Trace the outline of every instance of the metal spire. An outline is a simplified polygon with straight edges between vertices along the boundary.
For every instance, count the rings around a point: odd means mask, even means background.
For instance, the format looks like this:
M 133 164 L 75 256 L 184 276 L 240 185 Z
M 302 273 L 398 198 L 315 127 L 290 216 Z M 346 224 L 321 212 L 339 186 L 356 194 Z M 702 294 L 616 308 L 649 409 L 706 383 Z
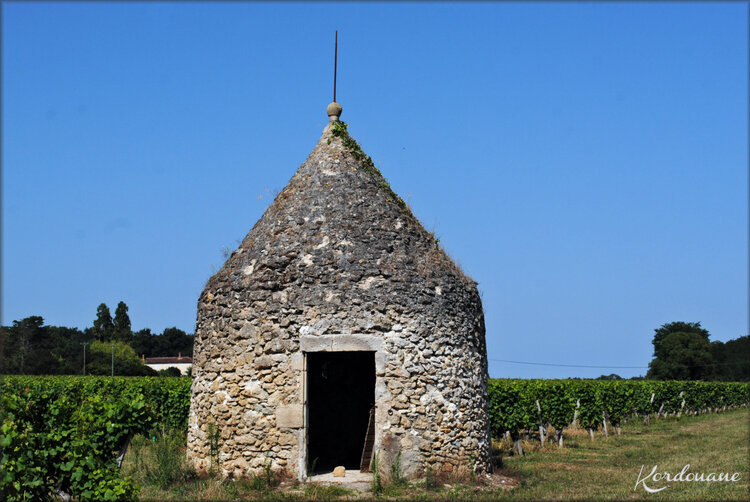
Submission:
M 328 105 L 327 109 L 327 113 L 330 122 L 338 121 L 342 111 L 341 105 L 336 102 L 336 92 L 337 70 L 337 31 L 336 29 L 335 38 L 334 65 L 333 102 Z
M 335 42 L 334 71 L 334 75 L 333 96 L 333 102 L 336 102 L 336 91 L 337 69 L 337 31 L 336 29 L 335 36 Z

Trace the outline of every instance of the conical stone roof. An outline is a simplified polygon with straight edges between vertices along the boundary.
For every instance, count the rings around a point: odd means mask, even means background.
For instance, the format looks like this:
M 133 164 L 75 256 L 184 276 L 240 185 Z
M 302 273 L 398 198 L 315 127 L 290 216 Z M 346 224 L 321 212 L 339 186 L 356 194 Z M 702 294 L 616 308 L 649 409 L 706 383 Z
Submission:
M 386 466 L 399 459 L 406 476 L 420 475 L 428 467 L 442 471 L 471 468 L 480 474 L 489 470 L 490 448 L 487 394 L 487 366 L 483 310 L 475 282 L 462 273 L 391 188 L 369 158 L 349 136 L 345 124 L 335 120 L 326 127 L 316 147 L 222 267 L 208 282 L 198 302 L 191 405 L 188 435 L 188 456 L 199 471 L 212 463 L 212 431 L 221 431 L 221 472 L 238 476 L 260 471 L 270 460 L 274 470 L 285 470 L 303 480 L 307 471 L 305 418 L 305 352 L 367 350 L 375 353 L 375 449 Z
M 439 246 L 434 236 L 423 227 L 365 154 L 349 136 L 344 122 L 336 121 L 327 126 L 315 148 L 218 273 L 209 280 L 200 303 L 210 303 L 217 294 L 235 292 L 248 302 L 266 301 L 271 293 L 287 308 L 301 309 L 309 321 L 320 320 L 314 329 L 318 333 L 334 333 L 388 331 L 392 326 L 384 312 L 389 307 L 401 312 L 424 313 L 427 304 L 438 313 L 448 309 L 458 316 L 468 306 L 479 302 L 474 282 L 459 269 Z M 342 305 L 346 306 L 347 315 L 339 317 Z

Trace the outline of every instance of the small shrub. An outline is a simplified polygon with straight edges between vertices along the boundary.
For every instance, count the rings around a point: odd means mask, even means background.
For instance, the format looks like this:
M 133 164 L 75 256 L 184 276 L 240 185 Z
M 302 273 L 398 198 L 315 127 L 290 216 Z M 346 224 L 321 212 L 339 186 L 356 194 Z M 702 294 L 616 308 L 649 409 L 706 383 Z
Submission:
M 386 483 L 383 488 L 381 495 L 387 498 L 394 498 L 399 499 L 405 497 L 410 486 L 406 479 L 398 483 Z
M 391 467 L 391 480 L 390 478 L 391 483 L 398 485 L 404 484 L 405 480 L 401 471 L 401 452 L 399 451 Z
M 255 475 L 250 478 L 250 488 L 255 491 L 261 492 L 265 491 L 268 487 L 268 482 L 264 476 Z
M 307 471 L 308 476 L 310 476 L 314 475 L 316 467 L 317 462 L 319 458 L 320 457 L 315 457 L 312 461 L 308 466 L 308 473 Z
M 425 472 L 425 487 L 427 490 L 434 491 L 439 488 L 437 477 L 434 471 L 431 466 L 428 466 Z
M 280 483 L 272 469 L 272 460 L 268 457 L 266 462 L 263 467 L 263 478 L 267 487 L 271 488 L 276 486 Z
M 377 451 L 373 457 L 372 466 L 373 476 L 371 484 L 371 490 L 374 495 L 378 495 L 382 493 L 383 489 L 383 485 L 381 476 L 379 468 L 379 454 Z
M 469 478 L 471 483 L 474 484 L 476 483 L 476 476 L 475 469 L 476 461 L 476 457 L 474 453 L 472 453 L 469 458 Z
M 165 489 L 174 484 L 196 478 L 196 474 L 192 466 L 186 466 L 184 455 L 181 446 L 184 446 L 184 437 L 177 433 L 158 433 L 150 446 L 153 456 L 153 462 L 146 469 L 144 478 L 147 483 Z
M 323 485 L 318 483 L 310 482 L 305 485 L 304 491 L 306 497 L 310 499 L 327 500 L 344 496 L 353 496 L 354 492 L 353 491 L 338 485 Z
M 229 499 L 237 500 L 240 496 L 240 492 L 239 488 L 238 483 L 231 479 L 227 479 L 223 484 L 224 488 L 224 492 Z
M 209 446 L 210 468 L 211 473 L 215 473 L 219 463 L 220 443 L 220 432 L 217 426 L 214 422 L 209 422 L 207 427 L 208 429 L 207 433 L 208 437 Z

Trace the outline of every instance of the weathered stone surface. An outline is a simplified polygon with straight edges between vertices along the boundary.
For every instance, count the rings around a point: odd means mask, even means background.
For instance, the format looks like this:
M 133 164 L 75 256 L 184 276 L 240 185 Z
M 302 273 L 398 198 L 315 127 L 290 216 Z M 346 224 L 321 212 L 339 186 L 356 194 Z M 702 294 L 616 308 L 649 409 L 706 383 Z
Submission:
M 475 282 L 461 272 L 363 156 L 355 156 L 329 124 L 315 148 L 217 274 L 210 279 L 198 301 L 191 408 L 188 435 L 188 456 L 198 470 L 208 469 L 212 462 L 211 431 L 220 431 L 218 463 L 226 476 L 259 473 L 270 460 L 272 469 L 304 478 L 307 464 L 304 426 L 305 352 L 365 350 L 375 352 L 376 446 L 383 466 L 390 466 L 400 452 L 403 472 L 409 476 L 419 475 L 427 468 L 456 472 L 470 467 L 480 474 L 489 468 L 490 450 L 487 393 L 487 366 L 482 307 Z
M 322 335 L 318 336 L 304 335 L 300 336 L 300 350 L 304 352 L 333 351 L 382 351 L 383 341 L 382 337 L 372 335 L 352 334 L 348 335 L 344 334 L 338 335 Z
M 279 406 L 276 411 L 277 426 L 281 428 L 299 428 L 304 426 L 304 412 L 303 405 L 299 404 L 293 404 L 291 405 Z

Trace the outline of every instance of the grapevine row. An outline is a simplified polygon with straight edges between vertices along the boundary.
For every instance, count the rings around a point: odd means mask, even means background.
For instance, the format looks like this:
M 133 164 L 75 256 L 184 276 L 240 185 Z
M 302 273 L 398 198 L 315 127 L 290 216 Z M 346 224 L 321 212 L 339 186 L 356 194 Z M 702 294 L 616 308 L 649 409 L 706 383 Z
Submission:
M 46 377 L 0 376 L 0 499 L 17 500 L 47 500 L 56 495 L 69 495 L 81 500 L 129 500 L 137 497 L 138 489 L 132 480 L 121 475 L 117 458 L 134 434 L 146 434 L 157 427 L 186 429 L 189 410 L 190 380 L 175 378 L 78 377 L 62 376 Z
M 494 436 L 499 437 L 509 433 L 517 453 L 522 453 L 519 436 L 524 432 L 539 430 L 542 442 L 550 425 L 554 428 L 558 444 L 562 445 L 562 430 L 574 422 L 588 430 L 590 435 L 600 426 L 605 427 L 608 421 L 619 431 L 622 423 L 630 417 L 642 417 L 648 422 L 652 416 L 695 414 L 746 406 L 750 401 L 750 384 L 730 382 L 666 381 L 536 380 L 490 379 L 488 386 L 491 429 Z
M 116 458 L 134 434 L 146 434 L 158 427 L 186 430 L 189 410 L 191 380 L 182 378 L 56 376 L 52 377 L 0 376 L 0 495 L 10 500 L 42 500 L 51 498 L 55 493 L 72 495 L 79 500 L 125 500 L 137 497 L 138 488 L 130 479 L 121 477 Z M 579 425 L 592 431 L 608 422 L 617 428 L 629 417 L 638 416 L 646 419 L 659 414 L 692 414 L 746 406 L 750 400 L 750 383 L 658 381 L 525 380 L 490 379 L 488 385 L 491 432 L 497 437 L 509 432 L 520 450 L 520 434 L 539 429 L 541 439 L 550 427 L 555 427 L 557 443 L 562 444 L 562 430 L 575 420 Z

